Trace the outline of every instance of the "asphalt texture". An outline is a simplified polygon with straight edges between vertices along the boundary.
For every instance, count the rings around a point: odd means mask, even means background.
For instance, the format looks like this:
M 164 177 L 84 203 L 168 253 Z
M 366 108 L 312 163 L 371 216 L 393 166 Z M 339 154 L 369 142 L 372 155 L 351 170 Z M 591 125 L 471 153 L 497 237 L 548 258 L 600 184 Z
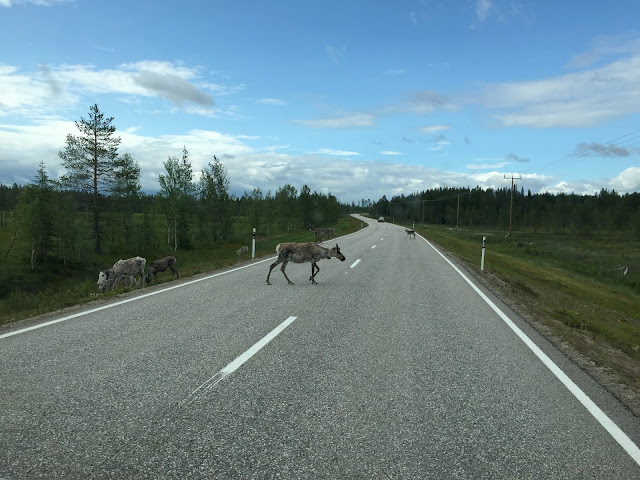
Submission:
M 315 286 L 310 283 L 311 264 L 288 264 L 286 272 L 295 285 L 288 285 L 278 266 L 272 272 L 269 286 L 265 282 L 271 259 L 195 280 L 183 279 L 138 292 L 125 303 L 114 301 L 100 310 L 88 305 L 85 314 L 0 339 L 0 479 L 62 478 L 435 478 L 640 479 L 640 465 L 444 258 L 422 238 L 410 239 L 399 226 L 367 220 L 370 226 L 354 234 L 322 244 L 328 247 L 338 243 L 347 261 L 321 260 Z M 484 293 L 580 388 L 635 445 L 640 445 L 640 420 L 489 293 Z M 290 317 L 296 318 L 230 373 L 220 373 Z

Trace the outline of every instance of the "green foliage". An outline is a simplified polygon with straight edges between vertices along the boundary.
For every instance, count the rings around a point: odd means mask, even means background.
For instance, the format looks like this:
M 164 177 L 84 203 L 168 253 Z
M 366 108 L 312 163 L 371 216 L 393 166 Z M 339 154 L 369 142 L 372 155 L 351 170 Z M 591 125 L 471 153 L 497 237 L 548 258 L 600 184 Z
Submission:
M 554 195 L 547 193 L 535 194 L 514 188 L 514 195 L 512 221 L 514 230 L 538 233 L 576 234 L 587 237 L 615 232 L 621 238 L 640 239 L 640 192 L 621 195 L 614 191 L 601 190 L 597 195 L 560 194 Z M 477 227 L 508 230 L 510 223 L 509 217 L 511 189 L 506 187 L 497 190 L 473 188 L 443 188 L 430 190 L 406 196 L 396 196 L 389 201 L 383 196 L 379 201 L 372 204 L 368 211 L 373 216 L 385 216 L 392 220 L 407 222 L 414 220 L 426 224 L 465 227 Z

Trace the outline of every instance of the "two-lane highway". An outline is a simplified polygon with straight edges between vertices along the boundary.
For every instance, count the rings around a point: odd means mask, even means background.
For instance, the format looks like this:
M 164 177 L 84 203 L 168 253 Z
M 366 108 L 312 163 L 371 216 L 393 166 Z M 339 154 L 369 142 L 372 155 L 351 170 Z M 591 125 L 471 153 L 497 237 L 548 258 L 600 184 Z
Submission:
M 128 302 L 119 302 L 39 328 L 0 335 L 0 478 L 518 478 L 639 478 L 640 421 L 489 294 L 467 279 L 423 238 L 409 239 L 399 226 L 368 221 L 368 228 L 325 244 L 338 243 L 347 261 L 320 260 L 316 286 L 309 283 L 310 265 L 288 264 L 287 274 L 295 284 L 289 286 L 280 271 L 273 269 L 270 287 L 265 281 L 272 258 L 195 281 L 185 280 L 142 292 Z M 597 406 L 594 411 L 580 393 Z

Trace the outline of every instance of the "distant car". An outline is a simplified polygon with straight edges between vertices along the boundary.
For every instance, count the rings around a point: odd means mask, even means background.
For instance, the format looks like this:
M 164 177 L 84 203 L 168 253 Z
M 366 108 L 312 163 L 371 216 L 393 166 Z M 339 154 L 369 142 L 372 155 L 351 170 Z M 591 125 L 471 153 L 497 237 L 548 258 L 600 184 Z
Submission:
M 384 222 L 384 216 L 383 218 L 382 216 L 378 218 L 378 222 Z

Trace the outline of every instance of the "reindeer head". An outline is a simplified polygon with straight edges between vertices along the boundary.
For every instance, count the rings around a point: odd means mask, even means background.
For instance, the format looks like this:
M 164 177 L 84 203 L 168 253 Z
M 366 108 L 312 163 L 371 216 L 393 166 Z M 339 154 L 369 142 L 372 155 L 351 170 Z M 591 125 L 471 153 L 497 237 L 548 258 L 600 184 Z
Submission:
M 339 259 L 342 261 L 345 261 L 346 259 L 342 253 L 341 254 L 340 250 L 337 243 L 336 246 L 330 250 L 330 255 Z
M 100 271 L 98 281 L 97 283 L 99 291 L 103 292 L 108 288 L 109 284 L 110 270 L 102 270 L 104 271 Z

